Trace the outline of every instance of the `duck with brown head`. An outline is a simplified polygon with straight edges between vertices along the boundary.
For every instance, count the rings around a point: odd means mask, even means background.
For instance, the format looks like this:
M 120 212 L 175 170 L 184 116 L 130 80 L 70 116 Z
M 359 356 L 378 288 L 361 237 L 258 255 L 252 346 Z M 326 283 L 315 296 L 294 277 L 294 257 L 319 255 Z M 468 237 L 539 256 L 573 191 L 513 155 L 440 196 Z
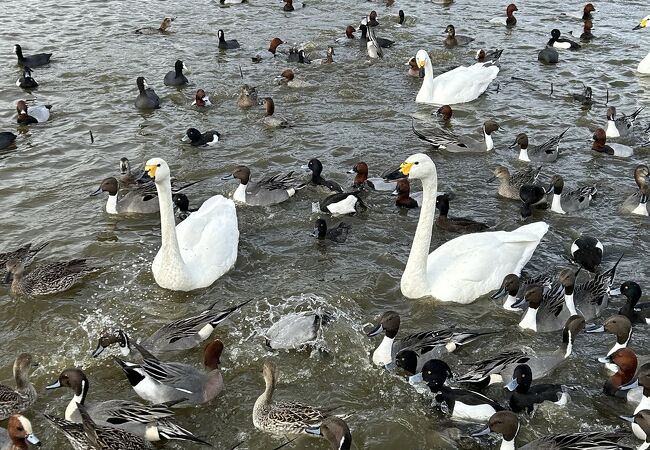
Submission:
M 557 160 L 559 156 L 559 146 L 561 140 L 569 128 L 568 128 L 558 135 L 550 138 L 539 145 L 529 145 L 529 140 L 526 133 L 519 133 L 516 137 L 514 143 L 509 147 L 512 148 L 518 147 L 520 148 L 518 160 L 529 162 L 553 162 Z
M 120 188 L 117 178 L 110 177 L 103 180 L 97 190 L 89 195 L 95 196 L 104 192 L 108 193 L 108 199 L 104 210 L 109 214 L 119 215 L 134 214 L 151 214 L 159 212 L 159 205 L 155 198 L 156 195 L 147 189 L 139 189 L 124 191 L 120 192 Z
M 619 349 L 604 359 L 615 366 L 617 370 L 614 374 L 610 376 L 603 386 L 603 392 L 607 395 L 622 398 L 633 402 L 640 392 L 632 389 L 620 389 L 622 385 L 626 385 L 632 381 L 636 373 L 638 362 L 637 356 L 633 350 L 627 347 L 619 348 Z
M 0 420 L 3 420 L 14 414 L 22 412 L 29 408 L 35 403 L 37 396 L 36 390 L 30 379 L 30 373 L 34 367 L 39 366 L 33 360 L 32 355 L 28 353 L 22 353 L 15 359 L 13 367 L 13 374 L 16 385 L 15 389 L 5 385 L 0 385 Z
M 637 166 L 634 171 L 634 178 L 638 188 L 633 194 L 628 196 L 621 206 L 621 212 L 628 214 L 634 214 L 644 216 L 650 216 L 650 208 L 647 201 L 650 199 L 650 171 L 647 165 L 643 164 Z
M 556 174 L 551 178 L 550 185 L 546 191 L 547 195 L 552 193 L 552 201 L 550 210 L 556 213 L 563 214 L 578 212 L 588 208 L 593 197 L 597 192 L 596 185 L 591 185 L 583 186 L 567 192 L 564 189 L 564 181 L 561 175 Z
M 212 106 L 212 104 L 204 89 L 198 89 L 195 95 L 195 99 L 192 103 L 193 106 L 196 106 L 200 108 Z
M 241 108 L 249 108 L 254 106 L 258 106 L 258 96 L 257 92 L 256 87 L 245 84 L 240 88 L 240 93 L 238 97 L 237 104 Z
M 173 17 L 165 17 L 158 28 L 152 27 L 145 27 L 135 30 L 134 34 L 144 34 L 148 35 L 157 34 L 164 34 L 168 32 L 171 27 L 172 23 L 176 18 Z
M 341 418 L 334 416 L 329 416 L 322 421 L 319 426 L 309 427 L 305 429 L 305 433 L 324 437 L 330 444 L 332 450 L 351 450 L 352 438 L 350 430 L 348 426 Z
M 456 35 L 456 31 L 454 25 L 450 24 L 446 27 L 445 32 L 447 36 L 444 41 L 444 45 L 449 48 L 452 48 L 458 46 L 465 46 L 474 41 L 475 39 L 471 37 L 459 35 Z
M 635 415 L 641 411 L 646 410 L 650 410 L 650 363 L 646 363 L 640 367 L 635 377 L 629 382 L 623 385 L 618 388 L 622 391 L 636 389 L 641 386 L 642 392 L 642 397 L 640 402 L 634 411 Z M 646 440 L 650 440 L 650 429 L 641 426 L 637 423 L 632 423 L 632 430 L 635 436 L 639 439 Z
M 606 131 L 601 128 L 597 128 L 593 135 L 593 139 L 592 150 L 602 154 L 606 154 L 619 157 L 631 157 L 633 154 L 633 148 L 622 144 L 616 143 L 607 144 L 606 139 Z
M 93 267 L 87 265 L 86 259 L 75 259 L 67 262 L 57 262 L 45 264 L 32 269 L 30 273 L 24 274 L 25 267 L 23 262 L 19 260 L 8 260 L 6 266 L 7 274 L 13 274 L 13 279 L 11 286 L 11 292 L 16 295 L 23 296 L 41 296 L 50 295 L 65 291 L 71 288 L 87 275 L 100 269 Z
M 507 167 L 499 165 L 494 168 L 493 175 L 486 181 L 489 183 L 499 178 L 500 184 L 497 190 L 497 194 L 502 197 L 516 200 L 520 200 L 520 189 L 525 185 L 535 184 L 541 170 L 542 166 L 540 166 L 536 169 L 530 166 L 511 174 Z
M 632 333 L 632 325 L 629 319 L 622 315 L 615 315 L 610 317 L 600 327 L 593 325 L 586 330 L 589 333 L 598 333 L 605 332 L 614 335 L 616 340 L 614 346 L 612 347 L 604 358 L 598 358 L 598 361 L 604 364 L 609 372 L 617 372 L 617 365 L 607 358 L 620 349 L 628 346 Z
M 556 277 L 547 273 L 543 273 L 533 276 L 521 277 L 515 274 L 509 274 L 504 277 L 502 284 L 498 291 L 491 296 L 492 299 L 497 299 L 505 295 L 506 297 L 502 308 L 511 311 L 521 311 L 521 309 L 513 306 L 518 300 L 522 298 L 529 289 L 537 286 L 543 288 L 544 292 L 550 290 L 561 289 Z
M 6 432 L 4 429 L 0 429 L 0 448 L 4 450 L 27 450 L 33 446 L 41 446 L 41 443 L 37 436 L 33 433 L 31 422 L 24 416 L 17 414 L 9 417 Z
M 251 181 L 251 170 L 246 166 L 236 166 L 230 174 L 223 177 L 222 179 L 235 179 L 239 181 L 239 185 L 233 194 L 233 199 L 238 202 L 254 206 L 267 206 L 277 204 L 285 201 L 295 195 L 296 191 L 304 188 L 306 184 L 301 181 L 295 176 L 293 171 L 286 174 L 267 177 L 258 182 Z
M 488 152 L 494 149 L 494 144 L 492 134 L 497 132 L 501 127 L 496 121 L 490 120 L 486 120 L 482 126 L 483 141 L 480 141 L 473 136 L 464 135 L 460 136 L 445 128 L 437 127 L 430 130 L 426 134 L 417 130 L 412 120 L 412 130 L 420 139 L 431 144 L 436 149 L 444 150 L 455 153 L 464 152 L 483 153 Z
M 514 12 L 518 11 L 517 7 L 513 2 L 507 6 L 506 10 L 506 14 L 504 18 L 504 16 L 496 17 L 490 20 L 491 23 L 495 23 L 499 24 L 504 25 L 510 28 L 515 26 L 517 24 L 517 20 L 515 16 L 514 17 Z
M 355 38 L 354 34 L 356 30 L 352 25 L 348 25 L 346 28 L 345 33 L 347 39 L 355 39 Z
M 369 169 L 368 164 L 363 161 L 359 161 L 354 165 L 352 169 L 348 171 L 348 174 L 355 174 L 355 177 L 353 181 L 352 187 L 356 189 L 369 189 L 375 191 L 383 191 L 392 192 L 395 188 L 395 184 L 392 182 L 386 182 L 382 177 L 375 177 L 369 178 Z
M 263 119 L 263 123 L 267 126 L 271 128 L 287 128 L 291 126 L 288 120 L 283 117 L 274 115 L 275 109 L 275 105 L 273 99 L 270 97 L 263 98 L 261 103 L 265 109 L 265 115 Z
M 623 136 L 628 136 L 631 132 L 638 115 L 643 111 L 644 107 L 641 107 L 637 109 L 630 115 L 623 114 L 617 118 L 617 112 L 616 107 L 610 105 L 607 109 L 607 118 L 606 137 L 611 138 L 615 138 Z
M 410 190 L 410 185 L 409 180 L 405 178 L 397 181 L 395 190 L 392 194 L 397 196 L 395 203 L 397 207 L 409 209 L 418 208 L 420 203 L 422 199 L 422 194 L 421 192 L 413 194 L 412 198 Z M 415 198 L 416 196 L 421 200 L 419 201 Z
M 24 100 L 20 100 L 16 103 L 17 119 L 17 123 L 26 125 L 29 124 L 43 123 L 50 119 L 50 110 L 52 109 L 52 105 L 44 105 L 28 107 Z

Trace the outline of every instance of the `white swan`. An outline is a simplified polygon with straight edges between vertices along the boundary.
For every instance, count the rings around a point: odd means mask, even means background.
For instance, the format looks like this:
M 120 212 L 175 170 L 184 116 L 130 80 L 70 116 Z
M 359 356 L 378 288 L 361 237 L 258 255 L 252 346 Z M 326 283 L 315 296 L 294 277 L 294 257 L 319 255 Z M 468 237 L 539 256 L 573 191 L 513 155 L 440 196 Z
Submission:
M 650 52 L 639 64 L 637 70 L 639 73 L 646 74 L 650 74 Z M 633 29 L 635 30 L 647 27 L 650 23 L 650 14 L 642 19 L 640 23 Z
M 169 167 L 165 161 L 159 158 L 153 158 L 146 162 L 145 170 L 155 182 L 158 194 L 160 208 L 162 244 L 152 264 L 152 270 L 156 283 L 166 289 L 185 291 L 207 287 L 233 267 L 236 261 L 239 236 L 237 217 L 234 202 L 219 195 L 207 199 L 198 210 L 176 226 L 172 198 Z
M 443 104 L 454 104 L 470 102 L 479 97 L 497 76 L 499 69 L 493 62 L 477 63 L 471 66 L 460 66 L 433 78 L 433 69 L 428 53 L 424 50 L 419 50 L 416 55 L 416 62 L 419 68 L 425 68 L 425 77 L 416 98 L 416 102 L 420 103 Z
M 501 283 L 505 276 L 511 273 L 519 274 L 532 255 L 540 241 L 549 228 L 545 222 L 538 222 L 525 225 L 511 232 L 501 231 L 467 234 L 446 242 L 429 254 L 437 191 L 437 175 L 436 166 L 426 154 L 414 154 L 400 165 L 399 171 L 410 179 L 421 179 L 424 195 L 417 227 L 408 261 L 401 279 L 401 291 L 405 297 L 415 299 L 427 296 L 431 296 L 441 301 L 468 304 L 480 296 L 501 287 Z

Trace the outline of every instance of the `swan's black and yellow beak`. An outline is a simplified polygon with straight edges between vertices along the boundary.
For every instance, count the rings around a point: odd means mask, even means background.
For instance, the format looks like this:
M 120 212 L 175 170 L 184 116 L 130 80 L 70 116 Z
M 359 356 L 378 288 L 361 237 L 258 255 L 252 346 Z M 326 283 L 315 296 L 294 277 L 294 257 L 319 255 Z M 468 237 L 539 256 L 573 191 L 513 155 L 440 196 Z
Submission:
M 407 178 L 414 163 L 410 162 L 403 162 L 398 169 L 383 176 L 386 181 L 392 181 L 404 178 Z

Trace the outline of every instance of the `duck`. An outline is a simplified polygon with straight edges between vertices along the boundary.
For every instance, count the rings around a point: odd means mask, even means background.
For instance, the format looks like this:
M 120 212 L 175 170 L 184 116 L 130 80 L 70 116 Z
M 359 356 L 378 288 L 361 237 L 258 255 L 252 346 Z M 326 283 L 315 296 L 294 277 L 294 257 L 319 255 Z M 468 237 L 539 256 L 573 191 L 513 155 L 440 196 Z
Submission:
M 195 100 L 192 102 L 192 106 L 203 107 L 207 107 L 212 106 L 212 103 L 211 103 L 209 98 L 206 93 L 203 89 L 198 89 L 196 92 L 195 96 Z
M 530 330 L 534 332 L 549 332 L 562 330 L 571 313 L 565 305 L 565 301 L 563 289 L 557 283 L 546 289 L 540 286 L 532 286 L 527 289 L 523 297 L 512 305 L 513 308 L 518 308 L 527 304 L 527 309 L 518 325 L 520 328 Z
M 548 65 L 553 64 L 557 64 L 559 61 L 559 53 L 551 46 L 547 46 L 538 52 L 538 61 L 544 64 Z
M 369 169 L 368 164 L 363 161 L 359 161 L 354 165 L 352 169 L 348 171 L 348 174 L 356 174 L 352 186 L 357 189 L 369 188 L 369 189 L 377 191 L 393 191 L 395 187 L 395 184 L 391 182 L 387 182 L 382 178 L 375 177 L 371 178 L 368 177 Z
M 150 441 L 171 440 L 169 439 L 189 441 L 210 445 L 210 444 L 198 438 L 192 433 L 179 426 L 170 419 L 175 413 L 166 405 L 146 405 L 136 402 L 120 400 L 110 400 L 98 403 L 86 404 L 86 398 L 90 387 L 90 383 L 85 373 L 79 368 L 63 370 L 56 381 L 45 387 L 49 390 L 67 388 L 74 392 L 73 396 L 65 411 L 65 420 L 76 423 L 81 423 L 82 419 L 77 404 L 83 405 L 92 419 L 97 423 L 104 426 L 111 426 L 122 429 Z
M 497 49 L 485 51 L 484 49 L 480 49 L 476 52 L 475 59 L 476 61 L 481 63 L 490 62 L 497 63 L 503 53 L 503 49 Z
M 347 25 L 345 31 L 346 39 L 354 39 L 356 38 L 354 34 L 357 30 L 351 25 Z
M 377 39 L 375 32 L 374 27 L 372 27 L 367 29 L 368 39 L 366 43 L 368 56 L 373 59 L 383 58 L 383 51 Z
M 265 391 L 259 396 L 254 405 L 252 416 L 254 426 L 259 430 L 274 434 L 303 434 L 307 428 L 318 426 L 329 414 L 330 410 L 319 409 L 296 402 L 272 402 L 278 376 L 276 366 L 269 360 L 265 360 L 263 366 L 263 375 L 265 382 Z
M 232 314 L 239 311 L 252 300 L 248 300 L 234 306 L 223 309 L 216 309 L 217 301 L 197 314 L 175 320 L 161 327 L 151 335 L 140 342 L 140 346 L 146 348 L 149 353 L 156 355 L 166 352 L 186 350 L 196 347 L 209 338 L 215 328 Z M 128 356 L 132 349 L 131 340 L 126 332 L 120 329 L 113 332 L 104 334 L 100 337 L 96 348 L 92 354 L 93 359 L 100 356 L 103 351 L 112 345 L 118 344 L 122 356 Z
M 557 280 L 552 276 L 546 273 L 543 273 L 532 276 L 522 277 L 516 274 L 509 274 L 505 276 L 499 289 L 490 298 L 497 299 L 505 295 L 506 298 L 503 304 L 503 308 L 510 311 L 521 311 L 521 308 L 513 306 L 518 300 L 522 298 L 529 289 L 538 286 L 542 288 L 544 293 L 550 290 L 559 289 Z
M 138 29 L 133 32 L 136 34 L 148 34 L 146 35 L 155 34 L 166 34 L 171 27 L 172 23 L 175 19 L 174 17 L 165 17 L 158 28 L 150 27 L 146 27 Z
M 405 15 L 404 11 L 400 9 L 398 12 L 398 24 L 395 26 L 400 26 L 404 25 L 405 21 Z
M 22 260 L 8 260 L 6 264 L 7 275 L 5 277 L 5 282 L 9 278 L 9 274 L 14 277 L 11 283 L 11 292 L 16 295 L 27 296 L 41 296 L 50 295 L 66 291 L 79 282 L 82 278 L 91 273 L 96 272 L 98 268 L 87 265 L 86 259 L 75 259 L 70 261 L 50 263 L 38 266 L 25 275 L 24 274 L 25 266 Z
M 584 21 L 591 20 L 594 18 L 592 13 L 597 11 L 592 3 L 588 3 L 584 6 L 582 14 L 577 14 L 571 17 Z
M 650 432 L 650 410 L 639 410 L 634 416 L 619 416 L 623 419 L 631 423 L 632 427 L 637 427 L 646 437 Z M 647 450 L 650 446 L 650 439 L 646 438 L 640 438 L 644 441 L 636 450 Z
M 510 28 L 515 26 L 517 22 L 515 15 L 514 17 L 514 12 L 518 11 L 517 7 L 513 2 L 507 6 L 506 11 L 506 17 L 497 17 L 490 20 L 491 23 L 496 23 L 504 25 Z
M 24 65 L 22 75 L 16 82 L 16 86 L 17 86 L 23 89 L 33 89 L 38 87 L 38 83 L 36 81 L 32 76 L 33 70 L 29 67 Z
M 520 199 L 520 190 L 523 185 L 530 184 L 535 184 L 539 176 L 542 166 L 540 166 L 536 169 L 530 166 L 516 172 L 511 175 L 509 170 L 504 166 L 498 165 L 493 172 L 494 176 L 487 180 L 488 183 L 498 179 L 500 180 L 500 184 L 497 190 L 497 194 L 502 197 L 516 200 Z
M 0 132 L 0 150 L 2 150 L 14 145 L 17 137 L 14 133 L 10 132 Z
M 183 70 L 188 70 L 182 60 L 177 60 L 175 63 L 175 68 L 173 71 L 169 71 L 165 76 L 163 81 L 165 85 L 172 86 L 182 86 L 187 84 L 188 80 L 184 74 L 183 75 Z
M 344 243 L 347 239 L 348 234 L 350 229 L 349 225 L 343 222 L 340 223 L 334 227 L 328 227 L 325 219 L 317 219 L 315 225 L 312 235 L 320 240 L 328 240 L 339 243 Z
M 129 159 L 125 157 L 121 157 L 119 162 L 120 170 L 120 174 L 119 181 L 122 185 L 127 186 L 135 184 L 136 185 L 144 185 L 149 183 L 153 183 L 153 181 L 149 179 L 148 175 L 145 173 L 143 168 L 132 169 Z
M 219 0 L 220 2 L 220 4 L 238 4 L 247 3 L 247 0 Z
M 151 214 L 158 213 L 160 209 L 158 203 L 155 199 L 156 195 L 148 189 L 142 188 L 125 192 L 120 195 L 118 180 L 112 176 L 104 179 L 97 190 L 89 195 L 95 196 L 104 192 L 108 192 L 108 198 L 105 209 L 108 214 L 118 215 L 135 214 Z
M 411 196 L 410 188 L 410 184 L 407 178 L 397 180 L 395 191 L 392 193 L 397 196 L 395 203 L 397 207 L 409 209 L 418 208 L 422 200 L 422 192 L 415 193 Z M 419 197 L 419 201 L 415 198 L 415 197 Z
M 319 311 L 303 311 L 305 312 L 291 313 L 283 316 L 266 331 L 264 336 L 266 345 L 269 349 L 275 350 L 286 349 L 284 350 L 300 349 L 308 346 L 316 341 L 322 335 L 322 327 L 333 320 L 332 315 Z
M 240 182 L 233 195 L 233 200 L 237 202 L 255 206 L 267 206 L 277 204 L 285 201 L 295 195 L 296 191 L 302 189 L 307 184 L 298 181 L 293 171 L 285 174 L 264 178 L 258 182 L 254 182 L 250 181 L 251 172 L 247 166 L 236 166 L 230 174 L 221 179 L 236 179 Z
M 208 146 L 214 146 L 219 142 L 221 135 L 218 131 L 214 130 L 210 130 L 202 133 L 195 128 L 189 128 L 186 132 L 187 139 L 189 138 L 191 145 L 195 147 Z
M 371 338 L 384 332 L 384 336 L 379 346 L 373 351 L 372 358 L 374 365 L 391 368 L 395 365 L 414 375 L 422 372 L 422 367 L 429 359 L 440 356 L 444 352 L 452 353 L 463 345 L 468 344 L 487 333 L 477 333 L 456 331 L 453 327 L 439 330 L 429 330 L 410 334 L 398 339 L 396 337 L 400 327 L 401 319 L 398 312 L 390 310 L 381 315 L 376 326 L 366 335 Z
M 245 84 L 240 88 L 240 93 L 237 101 L 237 105 L 241 108 L 248 108 L 258 105 L 258 96 L 257 92 L 256 87 Z
M 50 243 L 48 242 L 34 245 L 30 242 L 12 251 L 4 252 L 0 253 L 0 276 L 2 276 L 2 283 L 7 277 L 11 282 L 12 276 L 5 273 L 5 267 L 8 261 L 13 260 L 18 261 L 22 261 L 24 266 L 29 265 L 34 257 L 44 248 Z
M 304 48 L 297 51 L 297 59 L 295 62 L 302 64 L 311 64 L 311 59 L 310 59 L 306 56 Z
M 35 403 L 37 396 L 37 392 L 30 380 L 30 371 L 38 365 L 33 361 L 32 355 L 28 353 L 21 353 L 16 358 L 13 365 L 13 374 L 16 385 L 15 389 L 5 385 L 0 384 L 0 420 L 4 420 L 15 414 L 20 413 L 28 409 Z
M 577 212 L 588 208 L 590 202 L 597 191 L 596 186 L 584 186 L 568 192 L 563 192 L 564 188 L 564 181 L 561 175 L 555 174 L 551 179 L 549 187 L 546 191 L 547 194 L 553 193 L 550 211 L 561 214 Z
M 642 111 L 644 107 L 639 108 L 629 115 L 630 116 L 624 114 L 620 117 L 616 117 L 616 108 L 610 105 L 607 109 L 607 125 L 605 133 L 606 137 L 611 138 L 616 138 L 629 135 L 633 127 L 637 117 Z
M 199 208 L 190 208 L 190 203 L 189 199 L 186 194 L 181 193 L 177 193 L 172 195 L 173 205 L 174 203 L 175 221 L 176 225 L 189 217 L 191 213 L 197 211 Z
M 422 140 L 431 144 L 435 149 L 444 150 L 455 153 L 464 152 L 484 153 L 494 149 L 492 134 L 498 132 L 500 126 L 496 121 L 488 120 L 484 122 L 482 129 L 484 141 L 482 142 L 471 136 L 458 136 L 448 129 L 441 127 L 435 128 L 426 135 L 415 128 L 414 121 L 412 121 L 412 129 L 416 136 Z
M 443 123 L 448 124 L 450 121 L 453 115 L 453 111 L 450 105 L 444 105 L 437 109 L 435 113 L 436 115 Z
M 514 368 L 512 381 L 505 385 L 505 389 L 511 392 L 509 403 L 510 408 L 514 413 L 526 412 L 531 415 L 537 405 L 547 401 L 563 406 L 568 402 L 569 398 L 564 386 L 557 384 L 537 384 L 532 387 L 532 371 L 527 364 L 521 364 Z
M 522 161 L 531 162 L 531 161 L 547 163 L 557 161 L 559 154 L 559 146 L 561 140 L 569 128 L 568 128 L 560 134 L 551 138 L 539 145 L 529 145 L 528 137 L 525 132 L 518 134 L 514 142 L 510 147 L 511 148 L 519 146 L 520 150 L 518 159 Z
M 41 446 L 41 443 L 37 436 L 33 433 L 31 422 L 24 415 L 16 414 L 9 417 L 6 430 L 0 428 L 0 449 L 7 450 L 26 450 L 29 448 L 29 444 L 37 446 Z
M 379 26 L 379 22 L 377 20 L 377 12 L 373 9 L 365 19 L 365 22 L 362 23 L 366 24 L 369 27 L 374 27 Z
M 607 395 L 626 399 L 628 401 L 633 402 L 635 396 L 636 390 L 628 389 L 620 389 L 621 386 L 629 384 L 634 378 L 637 369 L 638 361 L 637 357 L 634 351 L 626 346 L 615 351 L 603 359 L 605 361 L 615 367 L 616 372 L 608 378 L 603 387 L 603 392 Z
M 293 5 L 293 0 L 282 0 L 286 3 L 285 4 L 283 7 L 283 11 L 287 12 L 291 12 L 295 10 L 295 9 Z M 301 7 L 304 7 L 304 4 L 302 4 Z
M 162 158 L 152 158 L 145 164 L 145 170 L 155 183 L 160 207 L 162 245 L 157 253 L 151 266 L 155 281 L 162 288 L 179 291 L 188 291 L 209 286 L 233 267 L 236 261 L 239 238 L 238 222 L 234 203 L 220 195 L 215 195 L 204 202 L 198 210 L 176 227 L 173 208 L 170 168 Z
M 156 404 L 175 402 L 174 405 L 196 405 L 205 403 L 210 401 L 220 394 L 224 387 L 223 377 L 219 367 L 224 345 L 222 341 L 216 339 L 207 344 L 203 351 L 203 362 L 206 370 L 198 369 L 191 365 L 175 362 L 165 362 L 160 360 L 140 345 L 134 342 L 132 344 L 142 356 L 142 363 L 138 364 L 128 362 L 116 357 L 114 359 L 122 369 L 135 392 L 143 399 Z
M 337 183 L 331 180 L 327 180 L 322 176 L 323 166 L 320 160 L 316 158 L 312 158 L 306 166 L 301 167 L 308 171 L 311 171 L 311 184 L 318 186 L 322 186 L 327 189 L 335 192 L 342 193 L 343 191 L 342 187 Z
M 587 329 L 586 332 L 591 333 L 597 333 L 606 332 L 614 335 L 616 339 L 614 346 L 609 350 L 606 356 L 610 356 L 619 349 L 627 347 L 631 338 L 632 332 L 632 323 L 626 316 L 618 314 L 609 317 L 600 327 L 593 326 Z M 616 365 L 606 361 L 606 358 L 598 358 L 599 362 L 604 363 L 608 371 L 613 372 L 617 372 L 617 367 Z
M 152 448 L 142 437 L 112 426 L 99 426 L 95 424 L 87 412 L 85 406 L 77 404 L 77 406 L 82 420 L 82 424 L 44 414 L 44 417 L 56 428 L 62 431 L 74 449 L 89 449 L 96 448 L 117 449 L 140 450 L 148 450 Z
M 501 231 L 466 234 L 444 243 L 429 255 L 429 250 L 435 211 L 434 200 L 437 196 L 437 171 L 435 165 L 429 156 L 419 153 L 408 158 L 389 178 L 401 178 L 418 179 L 422 181 L 424 195 L 417 227 L 410 255 L 401 279 L 401 291 L 406 298 L 414 299 L 430 296 L 442 301 L 466 304 L 473 302 L 477 298 L 499 287 L 505 275 L 511 273 L 519 273 L 530 258 L 548 229 L 548 224 L 541 222 L 524 225 L 511 232 Z M 471 253 L 463 253 L 467 248 L 472 249 Z
M 316 85 L 307 81 L 301 80 L 295 80 L 295 73 L 290 69 L 285 69 L 277 79 L 279 84 L 282 84 L 292 88 L 312 88 L 316 87 Z
M 634 411 L 635 415 L 640 413 L 641 411 L 650 409 L 650 363 L 646 363 L 640 367 L 635 377 L 628 383 L 622 385 L 619 389 L 623 391 L 637 388 L 639 385 L 642 389 L 642 397 L 640 402 Z M 649 430 L 638 425 L 638 423 L 632 423 L 632 430 L 634 434 L 638 439 L 645 440 L 650 436 Z
M 456 382 L 476 384 L 483 387 L 495 383 L 499 383 L 511 378 L 517 365 L 526 363 L 532 371 L 533 379 L 539 379 L 549 375 L 567 359 L 572 353 L 575 340 L 578 334 L 585 329 L 585 319 L 579 315 L 573 315 L 567 320 L 562 333 L 562 344 L 554 351 L 538 352 L 532 356 L 521 350 L 506 350 L 493 357 L 469 365 L 468 369 L 465 374 L 456 378 Z
M 334 63 L 334 61 L 333 57 L 335 54 L 334 47 L 332 46 L 328 46 L 325 58 L 319 60 L 315 60 L 312 62 L 316 62 L 318 61 L 322 64 L 330 64 Z
M 286 128 L 292 126 L 284 117 L 274 116 L 275 107 L 273 99 L 270 97 L 266 97 L 262 99 L 262 104 L 265 108 L 265 115 L 263 119 L 264 124 L 269 127 L 274 128 Z
M 323 436 L 330 444 L 332 450 L 350 450 L 352 443 L 352 436 L 349 428 L 345 421 L 338 417 L 334 416 L 328 416 L 318 425 L 305 428 L 305 433 L 317 436 Z
M 437 195 L 436 207 L 439 211 L 439 214 L 435 221 L 437 227 L 446 231 L 462 233 L 472 233 L 479 232 L 489 229 L 488 225 L 470 219 L 454 217 L 455 218 L 448 218 L 449 206 L 449 195 L 445 194 Z
M 330 195 L 318 203 L 313 204 L 313 208 L 316 212 L 317 210 L 335 215 L 339 215 L 354 214 L 367 209 L 367 205 L 363 201 L 360 196 L 362 191 L 358 190 L 348 192 L 336 193 Z
M 565 38 L 562 38 L 560 30 L 556 29 L 551 30 L 551 38 L 546 45 L 549 47 L 553 47 L 559 49 L 564 49 L 577 50 L 581 48 L 580 44 Z
M 642 74 L 650 74 L 650 51 L 647 56 L 640 61 L 638 66 L 637 71 Z M 650 22 L 650 15 L 648 15 L 642 19 L 638 25 L 633 28 L 634 31 L 639 29 L 646 28 Z
M 27 66 L 33 68 L 49 64 L 51 59 L 52 53 L 41 53 L 32 55 L 24 56 L 22 51 L 22 47 L 18 44 L 14 44 L 14 53 L 17 55 L 18 65 L 23 67 Z
M 274 37 L 270 42 L 268 50 L 271 54 L 273 58 L 277 56 L 277 48 L 281 45 L 285 43 L 283 40 L 277 37 Z M 264 56 L 259 53 L 252 57 L 252 62 L 257 63 L 261 62 L 264 58 Z
M 433 394 L 435 401 L 443 413 L 448 415 L 455 419 L 469 421 L 486 422 L 496 411 L 503 411 L 504 409 L 499 403 L 483 395 L 476 392 L 464 389 L 450 387 L 445 384 L 447 379 L 453 378 L 453 374 L 448 364 L 439 359 L 431 359 L 422 368 L 423 379 Z
M 434 80 L 433 69 L 428 53 L 424 50 L 419 50 L 416 55 L 416 61 L 419 68 L 425 68 L 425 73 L 422 85 L 416 97 L 416 103 L 440 104 L 438 105 L 466 103 L 473 101 L 486 91 L 489 85 L 496 77 L 499 72 L 499 68 L 491 62 L 473 64 L 472 66 L 461 66 L 439 75 Z
M 362 23 L 359 27 L 362 33 L 360 40 L 362 45 L 367 48 L 368 46 L 367 44 L 370 39 L 368 35 L 369 31 L 367 25 Z M 390 48 L 395 42 L 388 39 L 375 36 L 375 40 L 379 47 L 384 48 Z
M 473 438 L 492 433 L 502 434 L 501 450 L 533 450 L 542 449 L 557 450 L 573 448 L 581 449 L 618 450 L 622 448 L 618 443 L 626 437 L 624 433 L 602 431 L 555 434 L 543 436 L 521 447 L 516 447 L 516 439 L 520 426 L 517 416 L 512 411 L 499 411 L 490 418 L 486 429 L 472 434 Z
M 589 41 L 595 37 L 592 33 L 593 25 L 592 20 L 589 19 L 584 21 L 583 26 L 583 30 L 581 34 L 580 35 L 580 39 L 583 41 Z
M 627 300 L 625 305 L 619 309 L 618 314 L 627 317 L 633 325 L 639 323 L 646 324 L 650 324 L 650 303 L 646 303 L 638 304 L 642 294 L 642 290 L 638 283 L 631 281 L 626 281 L 619 287 L 619 292 L 625 296 Z M 609 292 L 611 296 L 617 293 L 613 290 Z
M 570 250 L 572 261 L 581 267 L 594 274 L 601 263 L 604 250 L 603 244 L 595 237 L 587 235 L 583 235 L 573 241 Z
M 521 218 L 526 219 L 532 215 L 533 211 L 533 206 L 542 208 L 547 206 L 546 197 L 546 190 L 541 186 L 534 184 L 523 184 L 519 190 L 519 196 L 522 202 L 520 209 Z
M 446 27 L 445 32 L 447 36 L 444 41 L 445 47 L 452 48 L 458 46 L 465 46 L 474 41 L 476 39 L 466 36 L 456 35 L 455 27 L 451 24 Z
M 648 208 L 647 200 L 650 195 L 650 170 L 647 165 L 641 164 L 643 165 L 637 165 L 634 172 L 635 181 L 638 187 L 638 190 L 626 198 L 621 207 L 621 212 L 628 214 L 634 214 L 644 216 L 650 215 L 650 208 Z
M 53 105 L 43 105 L 28 107 L 25 101 L 21 100 L 16 103 L 17 119 L 17 123 L 26 125 L 28 124 L 43 123 L 50 119 L 50 111 Z
M 218 47 L 220 50 L 235 49 L 240 47 L 240 45 L 237 40 L 233 39 L 231 40 L 227 40 L 225 39 L 223 30 L 219 29 L 221 30 L 218 30 L 218 38 L 219 40 Z
M 154 90 L 148 86 L 144 77 L 138 77 L 136 81 L 139 93 L 135 100 L 135 104 L 136 108 L 141 109 L 156 109 L 160 108 L 160 100 Z

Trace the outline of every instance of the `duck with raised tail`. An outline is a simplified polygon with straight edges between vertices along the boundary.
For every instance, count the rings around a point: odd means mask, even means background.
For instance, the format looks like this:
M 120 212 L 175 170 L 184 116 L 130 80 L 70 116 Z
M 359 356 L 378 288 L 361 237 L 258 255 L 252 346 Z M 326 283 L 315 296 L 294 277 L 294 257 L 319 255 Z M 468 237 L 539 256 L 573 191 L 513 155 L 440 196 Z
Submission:
M 437 193 L 437 173 L 435 164 L 427 155 L 419 153 L 411 156 L 394 172 L 387 177 L 393 179 L 406 177 L 421 180 L 424 193 L 420 216 L 408 261 L 401 279 L 401 291 L 405 297 L 414 299 L 430 296 L 442 301 L 469 304 L 482 295 L 501 287 L 502 281 L 506 275 L 512 273 L 519 274 L 534 252 L 539 243 L 548 230 L 548 224 L 540 222 L 525 225 L 511 232 L 501 231 L 466 234 L 445 243 L 429 254 Z
M 154 158 L 147 161 L 145 170 L 155 182 L 160 206 L 162 244 L 152 264 L 152 271 L 157 284 L 163 288 L 180 291 L 188 291 L 209 286 L 233 267 L 236 261 L 239 236 L 237 217 L 234 202 L 219 195 L 207 199 L 196 212 L 176 226 L 171 187 L 169 165 L 160 158 Z

